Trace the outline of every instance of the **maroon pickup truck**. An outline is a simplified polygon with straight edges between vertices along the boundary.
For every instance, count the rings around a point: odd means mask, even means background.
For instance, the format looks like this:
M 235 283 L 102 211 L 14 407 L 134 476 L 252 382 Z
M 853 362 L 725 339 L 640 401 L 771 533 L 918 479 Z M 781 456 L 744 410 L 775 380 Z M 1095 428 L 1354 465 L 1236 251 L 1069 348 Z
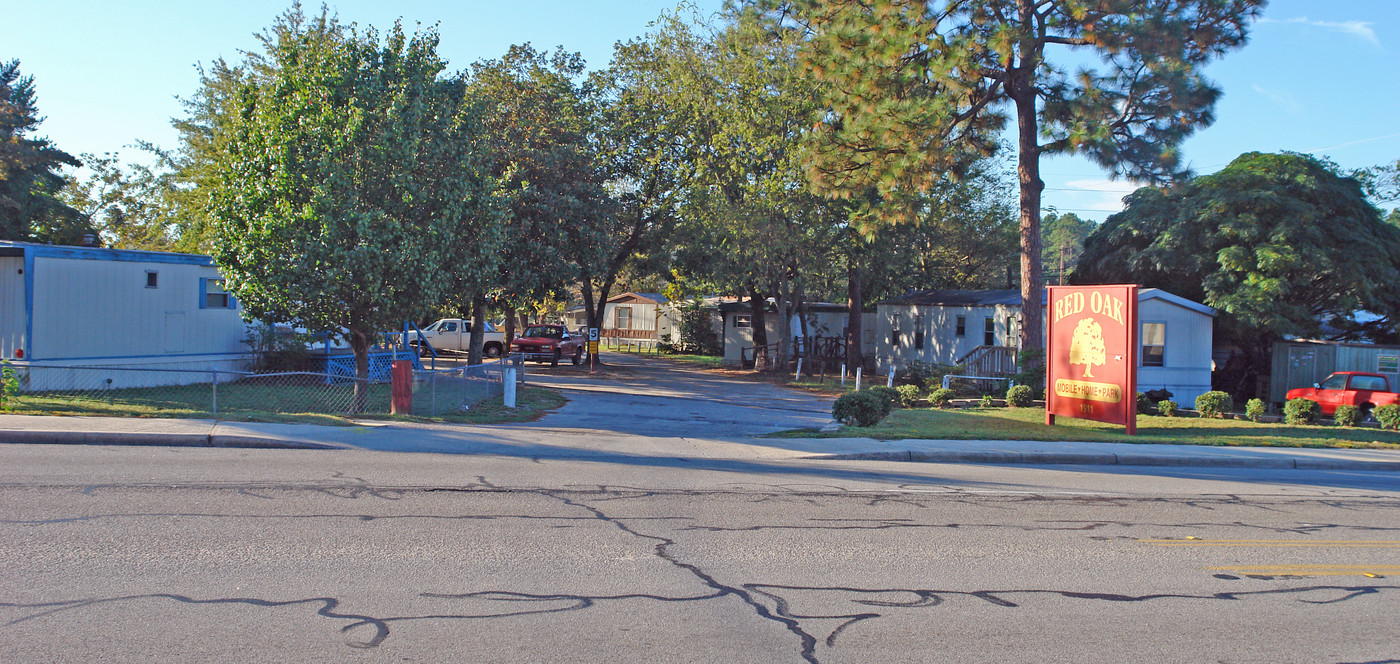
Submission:
M 1374 407 L 1390 404 L 1400 403 L 1400 395 L 1391 391 L 1387 377 L 1381 374 L 1356 372 L 1335 372 L 1319 383 L 1310 388 L 1298 388 L 1288 391 L 1285 397 L 1289 400 L 1300 398 L 1308 399 L 1319 403 L 1323 415 L 1333 415 L 1339 405 L 1350 405 L 1358 407 L 1361 411 L 1363 421 L 1369 420 Z
M 560 325 L 531 325 L 526 328 L 522 336 L 514 339 L 511 344 L 511 353 L 521 353 L 527 361 L 548 362 L 556 366 L 561 359 L 567 357 L 575 365 L 582 363 L 586 353 L 586 341 L 581 337 L 572 337 L 566 327 Z

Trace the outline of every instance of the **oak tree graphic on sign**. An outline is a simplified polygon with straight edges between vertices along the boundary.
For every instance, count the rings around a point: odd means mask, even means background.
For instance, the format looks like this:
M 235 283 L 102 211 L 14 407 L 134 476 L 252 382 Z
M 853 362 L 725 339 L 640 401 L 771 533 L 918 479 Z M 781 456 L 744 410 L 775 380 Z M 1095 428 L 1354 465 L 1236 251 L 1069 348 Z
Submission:
M 1091 371 L 1093 366 L 1097 365 L 1102 366 L 1106 361 L 1106 350 L 1102 334 L 1102 328 L 1093 318 L 1087 317 L 1078 322 L 1072 335 L 1069 356 L 1069 364 L 1084 364 L 1084 370 L 1083 377 L 1094 377 Z

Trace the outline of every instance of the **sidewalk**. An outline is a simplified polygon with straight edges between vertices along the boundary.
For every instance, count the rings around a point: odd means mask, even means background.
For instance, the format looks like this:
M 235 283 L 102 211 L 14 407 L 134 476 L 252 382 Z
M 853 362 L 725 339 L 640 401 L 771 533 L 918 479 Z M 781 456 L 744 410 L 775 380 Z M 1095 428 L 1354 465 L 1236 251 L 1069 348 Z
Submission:
M 1400 451 L 1293 448 L 1260 448 L 1077 442 L 928 440 L 883 441 L 860 438 L 836 439 L 773 439 L 769 438 L 635 435 L 617 432 L 518 425 L 481 426 L 367 422 L 351 427 L 177 419 L 0 415 L 0 443 L 188 446 L 301 449 L 359 449 L 383 451 L 496 455 L 547 458 L 661 457 L 665 458 L 775 460 L 869 460 L 993 464 L 1046 464 L 1319 469 L 1400 471 Z

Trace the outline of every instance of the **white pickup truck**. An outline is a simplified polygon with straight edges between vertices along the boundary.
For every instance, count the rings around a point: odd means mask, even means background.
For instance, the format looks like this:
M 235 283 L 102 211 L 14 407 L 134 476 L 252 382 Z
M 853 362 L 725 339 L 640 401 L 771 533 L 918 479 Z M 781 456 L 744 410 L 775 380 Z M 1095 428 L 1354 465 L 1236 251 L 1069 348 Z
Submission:
M 422 330 L 423 336 L 434 349 L 463 352 L 469 351 L 472 321 L 463 319 L 448 318 L 436 321 Z M 483 327 L 483 354 L 487 357 L 493 358 L 501 356 L 505 347 L 505 332 L 496 328 L 489 322 L 484 322 Z M 409 344 L 416 346 L 418 341 L 415 335 L 411 335 Z M 419 352 L 425 355 L 428 350 L 424 349 Z

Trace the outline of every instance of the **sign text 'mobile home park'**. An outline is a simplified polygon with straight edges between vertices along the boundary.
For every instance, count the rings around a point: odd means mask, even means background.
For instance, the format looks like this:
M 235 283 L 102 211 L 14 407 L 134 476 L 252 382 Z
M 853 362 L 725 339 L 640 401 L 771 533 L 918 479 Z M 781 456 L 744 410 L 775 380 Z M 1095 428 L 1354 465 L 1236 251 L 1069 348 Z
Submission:
M 1057 415 L 1093 420 L 1124 425 L 1128 434 L 1136 431 L 1136 402 L 1138 285 L 1105 285 L 1101 286 L 1048 286 L 1046 422 L 1052 425 Z

